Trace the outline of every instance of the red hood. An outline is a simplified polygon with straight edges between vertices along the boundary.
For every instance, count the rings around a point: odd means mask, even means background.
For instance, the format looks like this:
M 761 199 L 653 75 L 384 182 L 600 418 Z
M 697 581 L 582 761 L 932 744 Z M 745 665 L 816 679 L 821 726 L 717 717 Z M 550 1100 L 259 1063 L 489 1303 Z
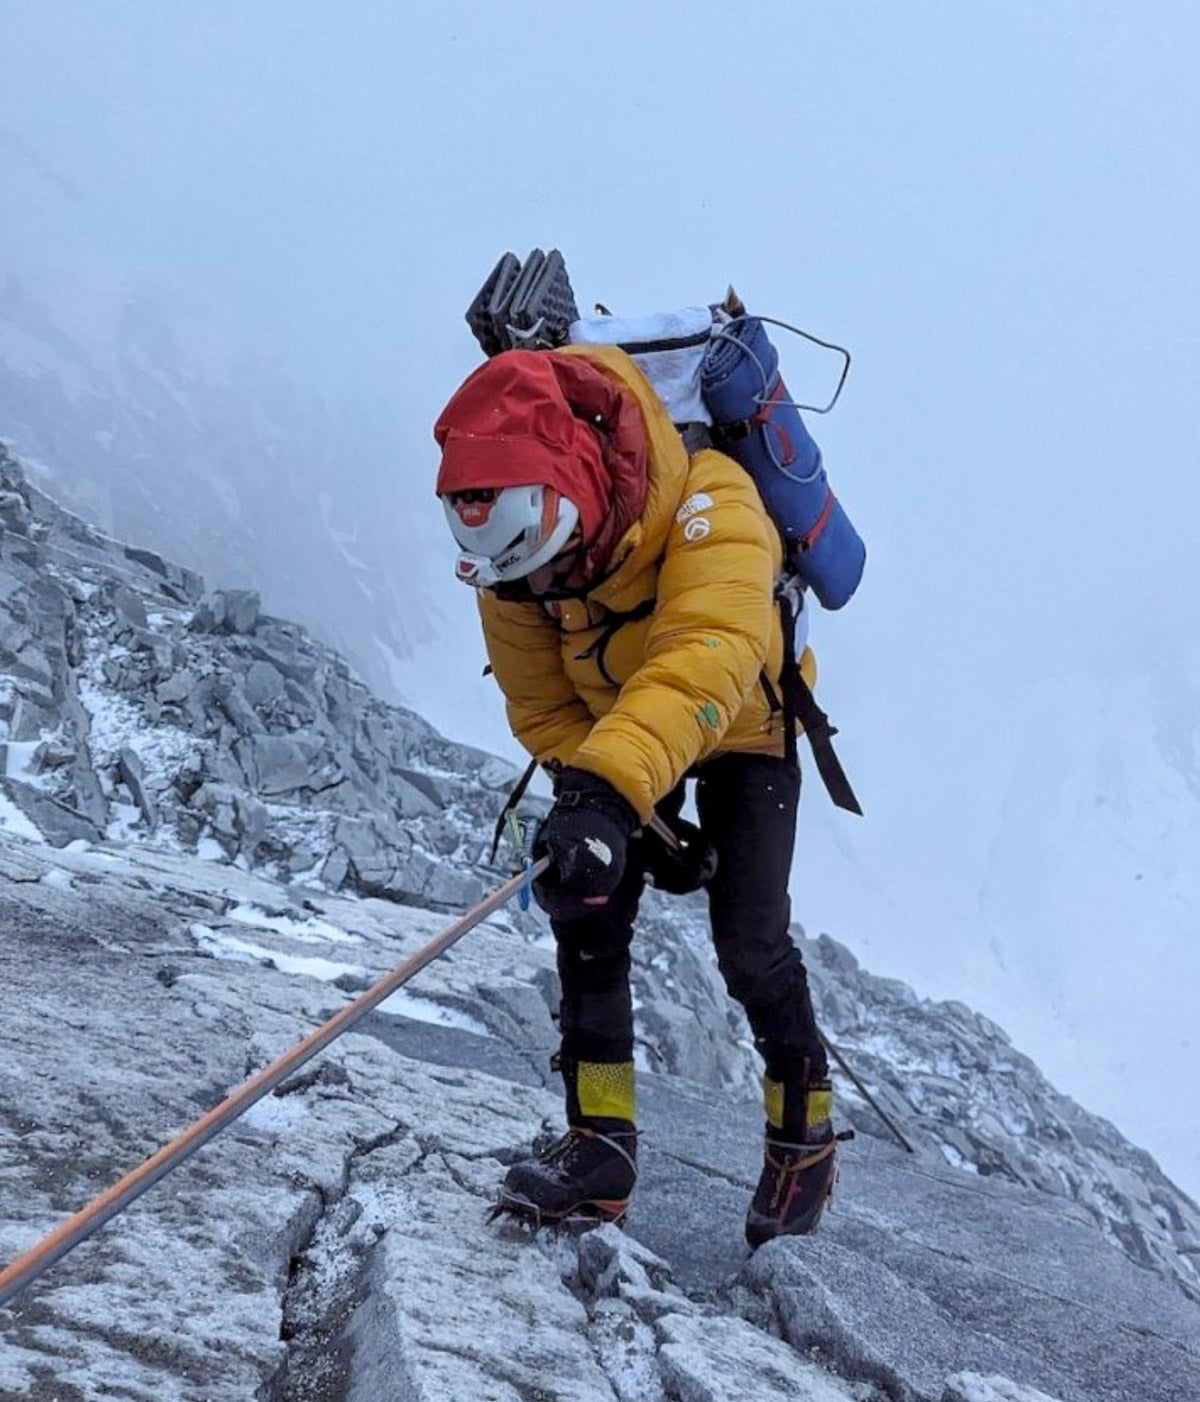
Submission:
M 647 487 L 647 441 L 641 413 L 633 397 L 581 357 L 517 350 L 496 355 L 473 372 L 451 399 L 435 424 L 434 435 L 443 452 L 436 489 L 439 496 L 455 491 L 536 484 L 553 487 L 579 507 L 590 573 L 604 568 L 618 540 L 643 511 Z

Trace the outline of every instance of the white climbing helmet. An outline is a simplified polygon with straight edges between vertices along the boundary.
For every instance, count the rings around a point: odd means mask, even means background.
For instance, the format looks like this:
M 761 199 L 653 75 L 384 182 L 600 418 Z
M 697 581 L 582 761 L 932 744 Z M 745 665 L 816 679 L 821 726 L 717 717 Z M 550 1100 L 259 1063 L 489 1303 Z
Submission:
M 499 488 L 482 488 L 449 492 L 441 499 L 452 532 L 461 550 L 456 566 L 457 578 L 480 589 L 528 576 L 554 559 L 567 545 L 579 522 L 579 510 L 575 503 L 550 486 L 524 485 Z

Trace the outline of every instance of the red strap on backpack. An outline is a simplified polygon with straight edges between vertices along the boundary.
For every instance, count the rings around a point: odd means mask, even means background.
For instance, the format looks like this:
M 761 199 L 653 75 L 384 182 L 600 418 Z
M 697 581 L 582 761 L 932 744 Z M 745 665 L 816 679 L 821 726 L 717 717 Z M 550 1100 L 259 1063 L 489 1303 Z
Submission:
M 830 520 L 836 503 L 836 499 L 833 492 L 829 490 L 821 512 L 817 520 L 807 533 L 802 537 L 798 543 L 801 553 L 807 552 L 813 547 Z

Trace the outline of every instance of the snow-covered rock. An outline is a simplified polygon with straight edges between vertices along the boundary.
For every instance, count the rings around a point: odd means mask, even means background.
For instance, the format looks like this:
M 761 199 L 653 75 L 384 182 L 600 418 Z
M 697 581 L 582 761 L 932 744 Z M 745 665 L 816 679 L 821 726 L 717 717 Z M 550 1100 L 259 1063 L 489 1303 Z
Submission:
M 1002 1377 L 985 1377 L 971 1373 L 961 1373 L 948 1380 L 942 1402 L 1057 1402 L 1039 1390 L 1022 1386 Z
M 343 661 L 294 625 L 260 615 L 257 596 L 228 589 L 205 597 L 201 579 L 168 566 L 151 552 L 127 549 L 57 507 L 29 483 L 0 447 L 0 485 L 22 508 L 16 529 L 0 532 L 0 662 L 7 701 L 0 700 L 0 719 L 7 721 L 6 794 L 52 841 L 152 832 L 191 851 L 213 842 L 229 857 L 290 872 L 320 866 L 336 886 L 438 904 L 479 897 L 479 881 L 463 874 L 448 880 L 437 860 L 464 846 L 468 861 L 483 849 L 475 828 L 490 818 L 491 798 L 473 777 L 486 761 L 449 744 L 414 714 L 376 701 Z M 446 815 L 458 817 L 448 851 Z

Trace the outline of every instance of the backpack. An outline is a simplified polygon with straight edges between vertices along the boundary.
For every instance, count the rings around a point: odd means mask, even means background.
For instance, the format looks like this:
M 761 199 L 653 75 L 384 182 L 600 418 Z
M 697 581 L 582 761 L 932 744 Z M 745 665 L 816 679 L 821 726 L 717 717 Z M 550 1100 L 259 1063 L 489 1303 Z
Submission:
M 794 664 L 808 634 L 804 592 L 810 588 L 826 609 L 841 609 L 858 587 L 865 565 L 865 546 L 829 485 L 821 454 L 782 382 L 778 355 L 764 327 L 770 321 L 842 354 L 845 365 L 830 403 L 814 412 L 827 412 L 837 401 L 849 370 L 850 354 L 773 319 L 749 315 L 731 287 L 722 302 L 635 318 L 614 317 L 599 305 L 595 317 L 580 318 L 561 253 L 534 249 L 523 266 L 511 252 L 502 257 L 465 314 L 469 326 L 488 357 L 509 349 L 552 349 L 566 344 L 615 345 L 631 356 L 662 401 L 690 452 L 710 444 L 736 460 L 749 473 L 784 544 L 785 573 L 776 590 L 782 614 L 785 654 L 782 698 L 774 702 L 783 713 L 788 758 L 796 760 L 795 720 L 799 720 L 812 747 L 817 768 L 835 804 L 857 814 L 862 811 L 830 742 L 836 733 Z
M 749 315 L 731 287 L 722 303 L 633 318 L 600 315 L 579 318 L 561 253 L 534 250 L 523 267 L 511 252 L 504 255 L 467 312 L 468 323 L 488 356 L 513 348 L 550 348 L 564 344 L 615 345 L 629 354 L 647 378 L 691 447 L 704 441 L 697 428 L 708 428 L 713 445 L 739 462 L 753 480 L 782 539 L 787 566 L 827 609 L 841 609 L 857 589 L 865 567 L 866 547 L 829 484 L 822 457 L 781 377 L 778 354 L 765 329 L 770 318 Z M 827 412 L 836 402 L 849 370 L 849 354 L 840 350 L 846 364 L 831 403 L 815 412 Z

